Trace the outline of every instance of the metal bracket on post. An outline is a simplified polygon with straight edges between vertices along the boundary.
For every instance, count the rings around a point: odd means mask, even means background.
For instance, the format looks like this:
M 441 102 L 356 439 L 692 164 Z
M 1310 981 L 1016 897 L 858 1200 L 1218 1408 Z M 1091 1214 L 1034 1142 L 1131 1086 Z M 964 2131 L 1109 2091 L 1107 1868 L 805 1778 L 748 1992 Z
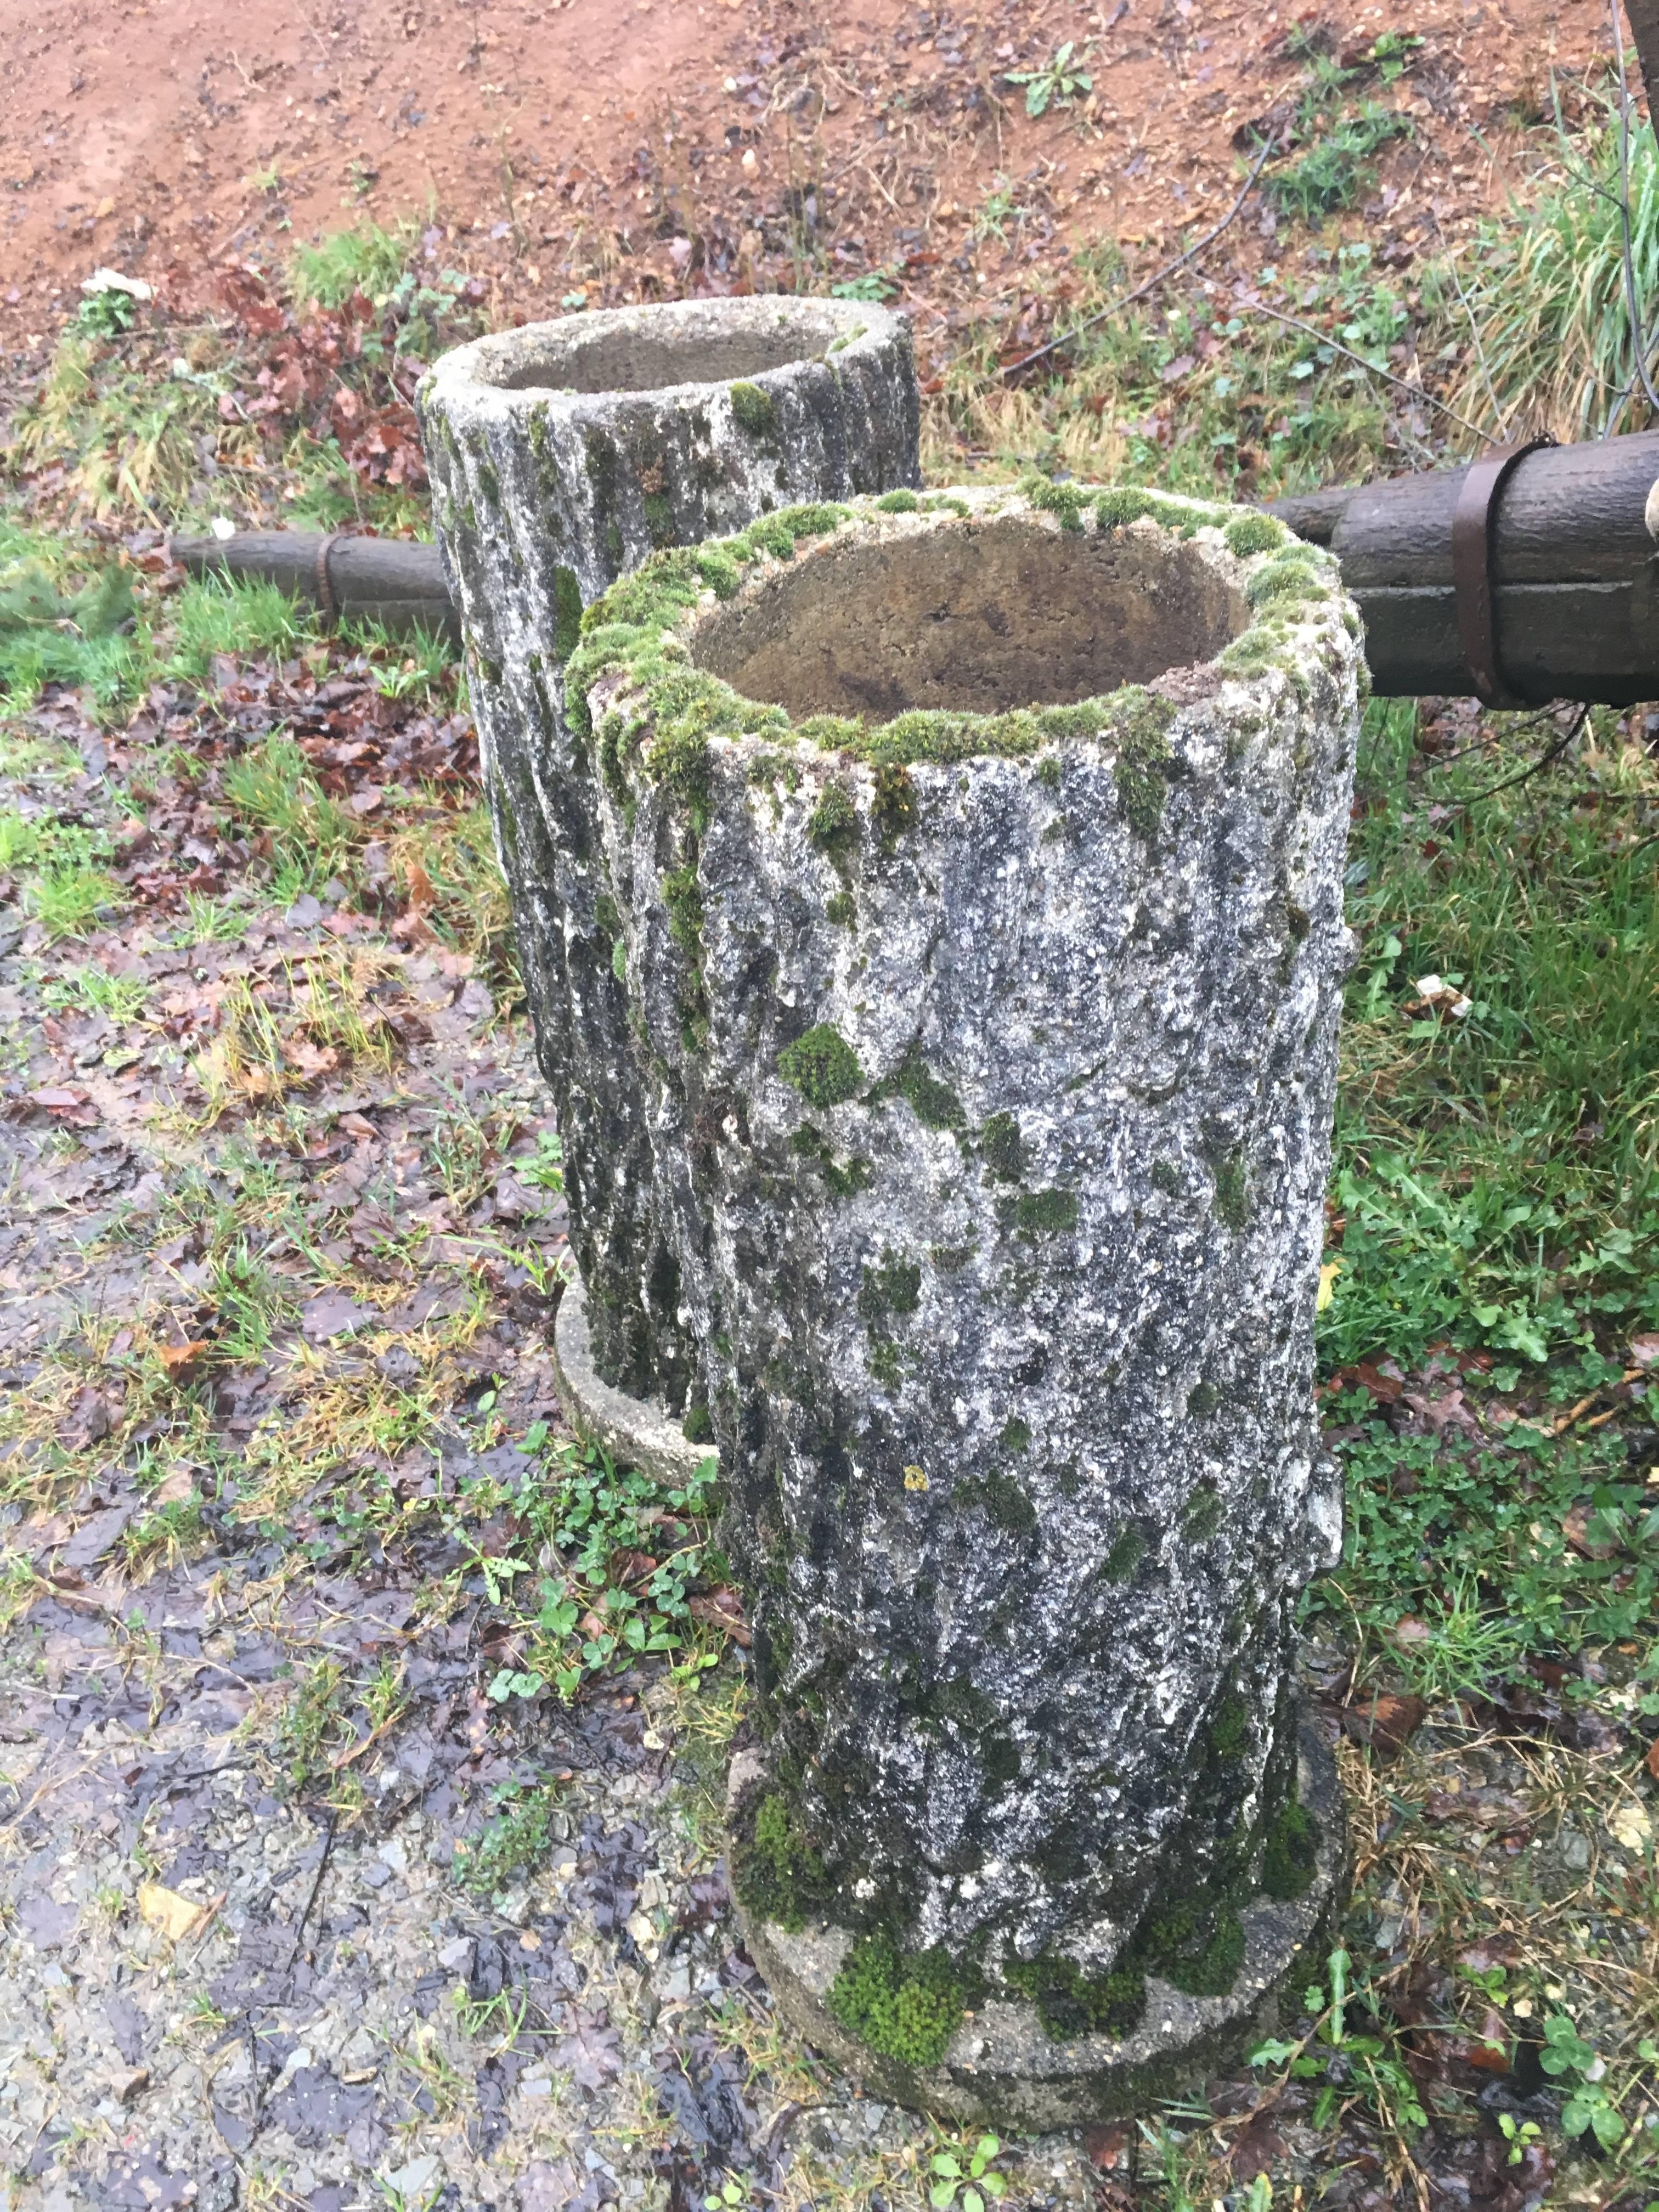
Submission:
M 1488 708 L 1512 708 L 1524 703 L 1509 690 L 1503 678 L 1497 650 L 1492 577 L 1493 524 L 1503 489 L 1517 465 L 1531 453 L 1557 443 L 1547 433 L 1526 443 L 1494 450 L 1470 465 L 1459 493 L 1452 525 L 1453 575 L 1460 641 L 1474 695 Z
M 332 585 L 329 565 L 330 556 L 339 533 L 330 533 L 324 536 L 318 547 L 315 562 L 315 578 L 318 599 L 326 623 L 331 627 L 337 620 L 339 611 Z

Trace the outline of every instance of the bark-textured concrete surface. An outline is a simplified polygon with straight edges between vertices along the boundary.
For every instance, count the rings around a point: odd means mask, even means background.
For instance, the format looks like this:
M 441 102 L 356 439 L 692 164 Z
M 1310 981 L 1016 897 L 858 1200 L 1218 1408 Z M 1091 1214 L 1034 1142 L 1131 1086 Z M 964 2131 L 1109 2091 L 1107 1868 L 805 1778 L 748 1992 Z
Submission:
M 1315 1441 L 1312 1342 L 1346 935 L 1340 884 L 1357 730 L 1358 625 L 1328 556 L 1227 508 L 1073 486 L 885 500 L 794 516 L 775 550 L 747 538 L 653 563 L 607 599 L 570 677 L 571 722 L 597 754 L 606 882 L 677 1289 L 732 1495 L 731 1545 L 752 1600 L 769 1770 L 738 1812 L 737 1858 L 752 1913 L 858 1933 L 836 1987 L 840 2015 L 879 2053 L 935 2059 L 975 1993 L 1024 1994 L 1054 2033 L 1131 2031 L 1152 1973 L 1198 1996 L 1229 1991 L 1245 1957 L 1242 1910 L 1254 1895 L 1307 1893 L 1318 1825 L 1297 1803 L 1293 1609 L 1309 1578 L 1338 1555 L 1339 1491 Z
M 919 404 L 908 325 L 870 305 L 759 296 L 605 311 L 501 333 L 447 355 L 423 381 L 418 402 L 433 483 L 434 519 L 466 634 L 471 690 L 539 1053 L 567 1151 L 573 1246 L 586 1290 L 594 1357 L 605 1382 L 683 1410 L 694 1362 L 683 1331 L 671 1245 L 648 1211 L 650 1147 L 624 992 L 613 968 L 617 922 L 596 864 L 598 834 L 591 760 L 561 718 L 562 671 L 577 641 L 584 606 L 654 550 L 693 545 L 792 504 L 916 483 Z

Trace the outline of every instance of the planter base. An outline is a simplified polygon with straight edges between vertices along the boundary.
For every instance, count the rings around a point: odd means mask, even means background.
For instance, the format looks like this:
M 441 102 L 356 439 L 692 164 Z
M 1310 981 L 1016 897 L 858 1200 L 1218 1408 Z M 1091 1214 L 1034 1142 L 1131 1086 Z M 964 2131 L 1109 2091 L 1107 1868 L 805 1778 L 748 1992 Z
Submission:
M 847 2031 L 828 2005 L 828 1995 L 853 1940 L 845 1929 L 809 1925 L 794 1935 L 737 1908 L 745 1942 L 781 2013 L 797 2031 L 873 2093 L 892 2101 L 974 2124 L 1037 2131 L 1127 2117 L 1192 2087 L 1208 2073 L 1240 2063 L 1253 2045 L 1279 2030 L 1281 1991 L 1295 1991 L 1322 1972 L 1323 1959 L 1314 1948 L 1346 1896 L 1347 1872 L 1344 1805 L 1333 1751 L 1316 1729 L 1304 1723 L 1298 1745 L 1300 1801 L 1318 1818 L 1321 1837 L 1315 1880 L 1304 1897 L 1286 1904 L 1260 1896 L 1243 1913 L 1245 1960 L 1231 1991 L 1220 1998 L 1194 1998 L 1149 1976 L 1147 2011 L 1139 2028 L 1120 2042 L 1101 2035 L 1057 2043 L 1048 2035 L 1030 2003 L 994 2000 L 963 2021 L 940 2066 L 918 2070 L 878 2055 Z M 733 1800 L 761 1777 L 758 1753 L 748 1751 L 734 1759 L 727 1794 Z
M 605 1450 L 617 1465 L 635 1467 L 659 1482 L 678 1486 L 686 1483 L 714 1452 L 714 1445 L 693 1443 L 659 1401 L 635 1399 L 601 1380 L 592 1361 L 585 1293 L 579 1281 L 565 1288 L 557 1309 L 553 1344 L 556 1384 L 567 1416 L 579 1437 Z

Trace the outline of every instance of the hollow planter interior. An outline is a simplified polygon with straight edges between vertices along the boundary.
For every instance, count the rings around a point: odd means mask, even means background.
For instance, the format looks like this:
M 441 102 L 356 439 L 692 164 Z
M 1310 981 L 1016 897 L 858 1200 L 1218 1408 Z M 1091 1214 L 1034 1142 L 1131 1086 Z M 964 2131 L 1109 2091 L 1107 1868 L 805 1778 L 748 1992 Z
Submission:
M 1198 545 L 1159 533 L 1067 534 L 1016 511 L 988 519 L 981 528 L 827 544 L 810 558 L 775 567 L 755 586 L 696 625 L 690 657 L 745 697 L 781 707 L 797 720 L 827 714 L 879 721 L 914 708 L 985 713 L 1075 702 L 1151 681 L 1174 667 L 1212 659 L 1249 624 L 1249 610 L 1241 590 Z

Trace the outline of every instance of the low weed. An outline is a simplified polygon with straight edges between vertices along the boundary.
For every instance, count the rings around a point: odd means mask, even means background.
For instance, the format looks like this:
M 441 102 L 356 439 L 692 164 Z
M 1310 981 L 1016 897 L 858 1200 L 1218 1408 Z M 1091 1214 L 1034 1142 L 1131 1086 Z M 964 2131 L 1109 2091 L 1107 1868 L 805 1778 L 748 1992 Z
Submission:
M 135 1519 L 123 1534 L 122 1550 L 129 1571 L 137 1574 L 175 1565 L 200 1550 L 209 1538 L 202 1500 L 193 1491 L 184 1497 L 169 1499 Z
M 476 971 L 499 994 L 519 997 L 518 979 L 511 952 L 512 915 L 487 808 L 480 802 L 460 805 L 447 803 L 442 793 L 426 793 L 424 804 L 407 810 L 385 839 L 392 870 L 404 900 L 421 912 L 435 935 L 451 950 L 473 954 Z
M 1074 41 L 1068 39 L 1057 47 L 1047 63 L 1033 70 L 1006 72 L 1004 82 L 1024 89 L 1025 111 L 1031 118 L 1042 118 L 1051 106 L 1068 107 L 1080 94 L 1092 92 L 1093 78 L 1082 66 L 1088 49 L 1079 52 Z
M 0 520 L 0 713 L 24 712 L 47 683 L 60 683 L 88 692 L 100 708 L 112 708 L 135 692 L 148 670 L 148 635 L 136 629 L 131 572 L 118 562 L 80 566 L 64 542 Z
M 453 1870 L 457 1879 L 479 1896 L 495 1896 L 544 1863 L 553 1846 L 552 1821 L 561 1801 L 560 1785 L 549 1782 L 532 1784 L 512 1782 L 496 1786 L 491 1796 L 491 1816 L 477 1836 L 456 1844 Z
M 347 1685 L 343 1667 L 332 1658 L 320 1658 L 303 1673 L 285 1707 L 278 1729 L 278 1751 L 286 1765 L 286 1778 L 290 1791 L 297 1795 L 327 1773 L 330 1751 L 349 1733 L 345 1715 Z
M 489 1691 L 495 1702 L 534 1696 L 549 1686 L 568 1699 L 586 1679 L 645 1654 L 680 1652 L 695 1635 L 689 1597 L 704 1570 L 708 1519 L 714 1508 L 718 1465 L 712 1457 L 685 1486 L 664 1487 L 637 1470 L 618 1469 L 596 1448 L 551 1444 L 546 1423 L 537 1422 L 523 1438 L 526 1471 L 515 1486 L 489 1479 L 465 1490 L 453 1531 L 460 1540 L 497 1511 L 508 1510 L 519 1534 L 509 1553 L 485 1555 L 467 1545 L 490 1601 L 519 1617 L 526 1649 L 524 1661 L 499 1671 Z
M 1317 2084 L 1310 2124 L 1322 2130 L 1355 2105 L 1369 2108 L 1368 2117 L 1409 2156 L 1409 2142 L 1427 2126 L 1427 2118 L 1414 2081 L 1382 2020 L 1376 1995 L 1363 1977 L 1357 1986 L 1350 1978 L 1352 1961 L 1340 1947 L 1329 1954 L 1327 1984 L 1309 1986 L 1303 2002 L 1313 2021 L 1307 2033 L 1294 2041 L 1271 2038 L 1249 2054 L 1254 2068 L 1285 2067 L 1291 2079 Z M 1370 2027 L 1356 2033 L 1347 2021 L 1348 2009 L 1356 2003 L 1370 2016 Z
M 1386 34 L 1376 40 L 1359 64 L 1343 65 L 1298 33 L 1286 44 L 1304 56 L 1308 75 L 1292 125 L 1292 143 L 1306 150 L 1286 166 L 1269 167 L 1263 179 L 1263 196 L 1282 213 L 1311 223 L 1348 206 L 1375 180 L 1370 162 L 1389 140 L 1412 134 L 1411 116 L 1371 98 L 1352 99 L 1355 85 L 1374 76 L 1389 84 L 1401 75 L 1421 40 Z
M 20 477 L 57 462 L 65 469 L 67 491 L 76 505 L 97 521 L 126 519 L 160 527 L 189 511 L 203 474 L 198 441 L 217 441 L 219 384 L 206 368 L 219 356 L 220 343 L 211 332 L 198 333 L 189 349 L 197 357 L 188 374 L 155 374 L 157 362 L 110 350 L 96 335 L 73 329 L 59 341 L 50 370 L 38 391 L 18 412 L 5 466 Z
M 1334 1627 L 1358 1626 L 1372 1652 L 1384 1651 L 1392 1668 L 1431 1699 L 1502 1679 L 1529 1658 L 1593 1649 L 1646 1633 L 1659 1610 L 1659 1502 L 1630 1471 L 1617 1439 L 1552 1437 L 1543 1427 L 1494 1437 L 1491 1444 L 1431 1434 L 1397 1436 L 1364 1390 L 1340 1395 L 1330 1410 L 1352 1417 L 1339 1430 L 1350 1490 L 1345 1564 L 1314 1592 L 1314 1611 L 1331 1613 Z

